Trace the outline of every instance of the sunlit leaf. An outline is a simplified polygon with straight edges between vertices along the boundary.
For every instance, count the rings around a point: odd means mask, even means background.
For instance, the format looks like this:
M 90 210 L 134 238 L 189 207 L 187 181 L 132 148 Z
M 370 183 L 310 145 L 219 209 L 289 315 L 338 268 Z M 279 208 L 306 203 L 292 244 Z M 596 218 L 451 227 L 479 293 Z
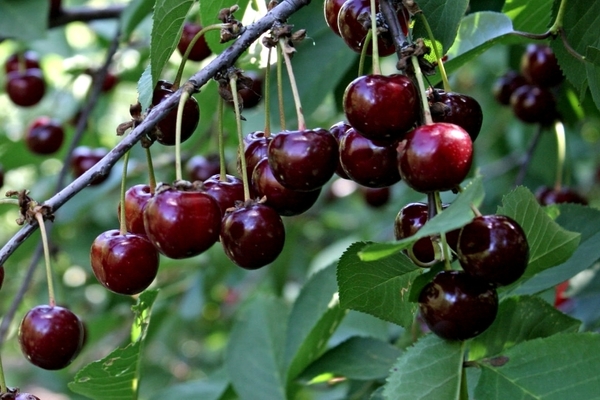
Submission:
M 136 0 L 129 2 L 121 14 L 122 34 L 122 40 L 127 41 L 134 30 L 139 24 L 141 22 L 151 13 L 155 3 L 155 0 Z
M 515 30 L 533 33 L 545 33 L 549 27 L 552 7 L 553 2 L 546 0 L 506 0 L 502 11 L 513 21 L 513 26 Z

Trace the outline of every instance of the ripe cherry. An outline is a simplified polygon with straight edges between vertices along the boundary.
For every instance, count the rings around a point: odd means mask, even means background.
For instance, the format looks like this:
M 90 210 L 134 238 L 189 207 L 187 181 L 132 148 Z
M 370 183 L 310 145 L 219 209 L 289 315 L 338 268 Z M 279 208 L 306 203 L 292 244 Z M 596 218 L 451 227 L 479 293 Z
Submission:
M 105 93 L 110 91 L 118 84 L 119 80 L 118 76 L 113 73 L 114 72 L 107 71 L 106 76 L 105 74 L 104 80 L 101 87 L 101 91 Z
M 476 336 L 483 332 L 492 324 L 496 317 L 498 309 L 498 296 L 496 290 L 486 283 L 475 278 L 462 271 L 440 271 L 433 280 L 422 289 L 418 299 L 421 316 L 431 331 L 443 338 L 449 340 L 465 340 Z
M 244 80 L 238 80 L 238 98 L 243 109 L 249 109 L 257 106 L 262 98 L 263 94 L 263 88 L 264 76 L 258 72 L 254 71 L 244 71 Z M 226 104 L 230 106 L 234 105 L 232 98 L 231 101 L 227 101 Z M 248 80 L 252 83 L 248 85 L 242 84 Z
M 142 235 L 146 235 L 145 226 L 144 228 L 143 212 L 147 203 L 153 195 L 150 186 L 146 184 L 136 184 L 125 191 L 125 219 L 126 227 L 128 232 Z M 118 215 L 120 219 L 121 214 L 120 210 L 121 204 L 118 205 Z
M 514 113 L 521 121 L 528 123 L 540 123 L 546 125 L 551 124 L 557 118 L 556 101 L 552 92 L 547 89 L 533 85 L 523 85 L 514 91 L 511 96 L 510 103 Z
M 416 124 L 419 114 L 419 107 L 417 91 L 411 80 L 405 75 L 395 74 L 390 76 L 378 75 L 364 75 L 353 80 L 346 88 L 343 98 L 343 106 L 348 123 L 362 135 L 370 140 L 398 140 Z
M 159 265 L 159 253 L 152 243 L 143 235 L 132 233 L 121 234 L 119 230 L 109 230 L 96 237 L 92 244 L 90 252 L 90 259 L 93 272 L 100 283 L 108 289 L 116 293 L 126 295 L 132 295 L 140 293 L 148 287 L 156 277 Z
M 36 154 L 45 155 L 55 153 L 62 145 L 64 138 L 64 130 L 59 121 L 43 116 L 35 119 L 30 125 L 25 138 L 25 142 L 30 151 Z
M 471 167 L 473 150 L 471 138 L 465 130 L 457 125 L 445 123 L 436 123 L 428 125 L 422 125 L 409 132 L 406 137 L 406 143 L 400 148 L 399 165 L 402 178 L 410 187 L 419 192 L 427 192 L 451 190 L 460 184 L 466 177 Z
M 5 71 L 7 74 L 11 72 L 16 71 L 31 69 L 40 69 L 40 62 L 39 55 L 33 51 L 29 50 L 22 53 L 15 53 L 11 54 L 5 62 Z
M 30 362 L 38 367 L 49 370 L 57 370 L 67 367 L 79 353 L 82 347 L 84 338 L 84 328 L 82 322 L 74 313 L 67 309 L 59 306 L 41 305 L 35 307 L 28 311 L 21 322 L 18 333 L 19 342 L 23 353 Z
M 463 269 L 469 274 L 493 285 L 498 286 L 508 285 L 518 280 L 524 273 L 529 261 L 529 246 L 525 233 L 519 224 L 511 218 L 503 215 L 487 215 L 477 217 L 471 222 L 462 228 L 459 236 L 458 247 L 458 258 Z
M 354 128 L 350 128 L 342 137 L 340 143 L 340 164 L 347 175 L 354 181 L 363 186 L 374 188 L 384 187 L 392 185 L 400 180 L 400 176 L 397 165 L 396 143 L 376 142 L 361 136 Z
M 391 191 L 390 187 L 374 188 L 370 188 L 361 186 L 360 191 L 366 204 L 374 208 L 378 208 L 382 207 L 388 203 L 391 195 Z
M 107 155 L 108 151 L 103 148 L 92 148 L 85 146 L 80 146 L 75 148 L 72 154 L 70 163 L 73 175 L 77 178 L 85 173 Z M 109 174 L 108 173 L 104 175 L 98 175 L 91 181 L 90 185 L 97 185 L 103 182 L 108 178 Z
M 330 133 L 333 135 L 338 143 L 339 148 L 340 141 L 343 136 L 347 130 L 351 128 L 351 125 L 344 121 L 340 121 L 332 125 L 329 129 Z M 338 156 L 338 162 L 336 168 L 335 173 L 342 178 L 346 179 L 350 179 L 346 173 L 343 169 Z
M 185 52 L 196 34 L 202 30 L 202 26 L 196 23 L 190 22 L 185 22 L 183 28 L 181 37 L 177 47 L 177 48 L 182 56 Z M 188 59 L 194 61 L 202 61 L 213 53 L 206 42 L 205 36 L 201 36 L 194 45 L 188 56 Z
M 221 179 L 220 174 L 216 174 L 204 181 L 203 186 L 205 191 L 215 199 L 219 205 L 222 215 L 225 215 L 227 209 L 234 207 L 237 202 L 244 202 L 244 195 L 243 182 L 237 177 L 230 175 L 226 175 L 224 180 Z
M 218 154 L 210 154 L 206 155 L 196 155 L 190 158 L 186 164 L 186 169 L 190 181 L 204 181 L 214 175 L 219 173 L 220 169 L 220 162 Z
M 244 138 L 245 144 L 245 148 L 244 155 L 246 163 L 246 171 L 248 178 L 251 178 L 255 167 L 263 158 L 267 158 L 268 152 L 268 146 L 272 138 L 272 136 L 266 137 L 262 131 L 257 131 L 249 134 Z M 241 165 L 238 166 L 241 172 Z
M 532 43 L 528 45 L 521 59 L 521 73 L 527 80 L 533 84 L 541 87 L 548 88 L 558 85 L 564 80 L 564 76 L 553 51 L 548 45 Z
M 274 135 L 268 146 L 268 161 L 275 177 L 286 188 L 297 191 L 313 191 L 322 187 L 332 177 L 337 165 L 339 156 L 337 140 L 328 130 L 318 128 L 313 130 L 284 131 Z
M 221 222 L 221 212 L 218 204 L 213 197 L 191 185 L 179 185 L 175 187 L 163 184 L 158 186 L 154 195 L 148 202 L 144 210 L 144 224 L 146 232 L 148 238 L 161 253 L 170 258 L 177 259 L 192 257 L 205 251 L 209 248 L 218 240 Z
M 339 36 L 341 35 L 338 26 L 338 18 L 339 12 L 342 6 L 346 0 L 324 0 L 324 14 L 326 22 L 329 27 L 335 34 Z
M 181 143 L 189 139 L 194 132 L 199 122 L 200 114 L 200 110 L 197 102 L 195 98 L 191 97 L 185 103 L 183 113 L 181 127 Z M 157 124 L 157 129 L 156 138 L 158 142 L 164 145 L 175 145 L 176 139 L 177 106 L 168 113 L 166 117 Z M 172 83 L 160 80 L 157 84 L 154 90 L 152 104 L 154 107 L 173 94 Z
M 542 186 L 536 190 L 535 194 L 536 198 L 541 205 L 545 205 L 565 203 L 574 203 L 578 204 L 587 205 L 588 203 L 587 199 L 572 189 L 564 186 L 558 189 L 552 187 Z
M 473 142 L 478 137 L 483 121 L 483 113 L 480 105 L 474 98 L 467 95 L 453 92 L 447 92 L 440 90 L 433 90 L 428 93 L 428 97 L 430 105 L 432 117 L 434 122 L 442 122 L 451 123 L 462 127 L 469 135 Z
M 521 74 L 516 71 L 511 70 L 506 73 L 495 81 L 493 88 L 494 98 L 501 104 L 506 105 L 510 105 L 510 98 L 512 94 L 515 90 L 521 86 L 528 84 L 528 81 Z
M 260 268 L 274 261 L 281 252 L 285 242 L 285 229 L 280 216 L 275 210 L 263 204 L 252 201 L 225 214 L 222 222 L 221 237 L 221 242 L 226 255 L 240 267 L 251 270 Z
M 41 69 L 34 68 L 30 69 L 12 71 L 7 74 L 6 79 L 5 90 L 12 102 L 18 106 L 29 107 L 38 104 L 44 96 L 46 88 L 46 84 Z

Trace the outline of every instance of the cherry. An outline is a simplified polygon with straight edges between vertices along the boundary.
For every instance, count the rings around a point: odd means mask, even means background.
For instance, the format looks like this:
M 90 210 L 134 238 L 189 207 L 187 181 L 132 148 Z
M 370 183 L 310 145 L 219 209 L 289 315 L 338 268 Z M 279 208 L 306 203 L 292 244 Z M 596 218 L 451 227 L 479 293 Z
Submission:
M 44 96 L 46 88 L 46 84 L 41 69 L 31 68 L 31 69 L 11 71 L 7 74 L 6 79 L 5 90 L 12 102 L 18 106 L 29 107 L 38 104 Z
M 411 80 L 405 75 L 395 74 L 390 76 L 378 75 L 364 75 L 353 80 L 347 87 L 344 93 L 343 100 L 344 111 L 349 124 L 362 135 L 371 140 L 395 140 L 400 138 L 416 124 L 419 114 L 419 107 L 417 91 Z
M 374 208 L 378 208 L 386 205 L 389 201 L 391 195 L 391 191 L 390 187 L 374 188 L 362 187 L 361 185 L 360 191 L 367 205 Z
M 98 281 L 106 288 L 116 293 L 126 295 L 132 295 L 140 293 L 148 287 L 156 277 L 159 265 L 159 253 L 152 243 L 143 235 L 132 233 L 121 234 L 119 230 L 109 230 L 96 237 L 91 246 L 90 255 L 92 270 Z
M 101 91 L 106 93 L 110 91 L 118 84 L 119 80 L 118 76 L 113 73 L 109 71 L 108 71 L 105 76 L 104 80 L 102 84 Z
M 107 150 L 103 148 L 92 148 L 85 146 L 80 146 L 75 148 L 71 156 L 71 168 L 76 179 L 77 178 L 82 175 L 108 154 Z M 98 175 L 91 181 L 90 185 L 97 185 L 103 182 L 108 178 L 109 174 L 108 173 L 104 175 Z
M 82 322 L 74 313 L 67 309 L 59 306 L 39 305 L 28 311 L 21 322 L 18 333 L 18 339 L 23 353 L 31 363 L 41 368 L 49 370 L 57 370 L 67 367 L 79 353 L 82 347 L 84 338 L 84 328 Z
M 268 146 L 268 161 L 275 177 L 286 188 L 297 191 L 313 191 L 322 187 L 334 174 L 338 161 L 339 154 L 338 149 L 338 144 L 334 136 L 328 130 L 318 128 L 313 130 L 284 131 L 274 135 Z
M 9 57 L 5 62 L 5 71 L 7 74 L 14 71 L 20 71 L 30 69 L 40 69 L 40 62 L 38 54 L 33 51 L 29 50 L 22 53 L 12 53 Z
M 455 124 L 462 127 L 470 135 L 472 142 L 477 138 L 481 129 L 483 118 L 483 113 L 480 105 L 474 98 L 464 94 L 450 92 L 446 92 L 442 90 L 433 90 L 428 93 L 428 97 L 431 110 L 432 116 L 434 122 L 443 122 Z
M 528 84 L 528 81 L 521 74 L 516 71 L 511 70 L 506 73 L 495 81 L 493 88 L 493 93 L 496 100 L 501 104 L 506 105 L 510 105 L 510 98 L 512 94 L 515 90 L 521 86 Z
M 26 144 L 30 151 L 36 154 L 51 154 L 56 152 L 62 145 L 64 138 L 64 130 L 61 124 L 57 121 L 45 116 L 42 116 L 35 119 L 29 126 L 25 139 Z
M 560 68 L 556 57 L 553 51 L 548 45 L 532 43 L 528 45 L 521 59 L 521 73 L 527 80 L 533 84 L 541 87 L 548 88 L 558 85 L 564 80 L 564 76 Z
M 445 123 L 436 123 L 432 124 L 419 126 L 406 135 L 406 144 L 400 148 L 399 167 L 402 178 L 410 187 L 419 192 L 443 191 L 455 188 L 465 179 L 471 167 L 473 148 L 471 138 L 465 130 L 457 125 Z
M 186 168 L 190 181 L 203 181 L 220 172 L 220 162 L 218 154 L 208 154 L 207 156 L 201 155 L 197 155 L 190 158 L 186 164 Z
M 125 191 L 125 223 L 128 232 L 142 235 L 146 235 L 143 216 L 144 209 L 147 203 L 153 195 L 149 185 L 145 184 L 136 184 Z M 121 217 L 121 203 L 118 206 L 118 216 Z
M 184 105 L 181 127 L 181 143 L 189 139 L 194 132 L 199 122 L 200 115 L 200 111 L 196 98 L 190 97 Z M 157 124 L 157 129 L 156 138 L 158 142 L 164 145 L 175 145 L 176 139 L 177 106 L 168 113 L 166 117 Z M 172 83 L 160 80 L 155 87 L 153 95 L 152 105 L 155 106 L 173 94 Z
M 311 191 L 294 191 L 281 185 L 275 177 L 269 164 L 268 159 L 265 158 L 258 162 L 254 169 L 252 177 L 252 183 L 255 190 L 259 197 L 265 197 L 265 205 L 275 209 L 277 213 L 283 216 L 291 216 L 298 215 L 306 211 L 314 205 L 318 198 L 321 191 L 321 188 Z
M 263 85 L 264 79 L 263 75 L 255 71 L 246 71 L 244 74 L 244 80 L 238 79 L 238 87 L 237 85 L 239 99 L 243 109 L 248 109 L 256 107 L 262 98 L 263 94 Z M 230 106 L 234 105 L 233 98 L 225 103 Z M 248 79 L 252 84 L 244 84 Z
M 226 255 L 239 266 L 246 269 L 253 270 L 260 268 L 274 261 L 281 252 L 285 241 L 285 229 L 280 216 L 275 210 L 263 204 L 252 201 L 225 214 L 222 222 L 221 237 L 221 242 Z
M 558 189 L 552 187 L 542 186 L 537 189 L 535 194 L 536 198 L 541 205 L 545 205 L 565 203 L 574 203 L 578 204 L 587 205 L 588 203 L 587 199 L 572 189 L 566 187 L 562 187 Z
M 205 191 L 215 199 L 219 205 L 222 215 L 224 215 L 228 209 L 234 207 L 237 201 L 244 202 L 244 197 L 243 182 L 237 177 L 230 175 L 226 175 L 225 180 L 221 180 L 220 175 L 216 174 L 204 181 L 203 186 Z
M 338 18 L 339 12 L 342 6 L 346 0 L 325 0 L 324 5 L 324 14 L 326 22 L 329 27 L 336 35 L 341 36 L 338 26 Z
M 546 125 L 550 124 L 557 118 L 556 101 L 554 95 L 547 89 L 532 85 L 523 85 L 515 90 L 511 96 L 510 103 L 514 113 L 521 121 L 528 123 L 540 123 Z
M 351 125 L 344 121 L 339 121 L 330 127 L 329 131 L 335 138 L 338 143 L 339 148 L 340 141 L 343 136 L 347 130 L 351 128 Z M 346 179 L 350 179 L 349 177 L 343 169 L 338 156 L 338 162 L 336 168 L 335 173 L 342 178 Z
M 493 322 L 496 317 L 498 309 L 498 296 L 496 290 L 486 283 L 475 278 L 462 271 L 444 271 L 438 273 L 422 290 L 418 299 L 421 316 L 431 331 L 443 338 L 449 340 L 465 340 L 477 336 L 488 328 Z
M 192 257 L 205 251 L 209 248 L 218 240 L 221 222 L 221 213 L 218 203 L 213 197 L 191 185 L 179 185 L 175 187 L 163 184 L 158 186 L 154 196 L 147 203 L 143 213 L 146 233 L 149 239 L 161 253 L 170 258 L 177 259 Z
M 392 185 L 400 180 L 400 176 L 397 166 L 396 143 L 376 142 L 361 136 L 354 128 L 350 128 L 342 137 L 340 143 L 340 164 L 347 175 L 354 181 L 363 186 L 374 188 L 383 187 Z
M 178 43 L 177 48 L 182 55 L 184 54 L 196 34 L 202 30 L 202 26 L 193 22 L 185 22 L 183 28 L 181 37 Z M 202 61 L 213 53 L 206 42 L 205 36 L 201 36 L 194 45 L 188 56 L 188 59 L 194 61 Z
M 529 258 L 529 247 L 525 233 L 519 224 L 511 218 L 503 215 L 487 215 L 477 217 L 471 222 L 462 228 L 459 236 L 458 247 L 458 258 L 464 271 L 471 275 L 496 286 L 505 286 L 517 281 L 523 274 L 528 264 Z
M 249 133 L 244 139 L 245 143 L 245 149 L 244 154 L 246 165 L 247 176 L 252 177 L 254 169 L 259 162 L 268 155 L 268 146 L 271 140 L 271 137 L 266 137 L 262 131 Z M 241 172 L 241 165 L 239 165 L 240 170 Z

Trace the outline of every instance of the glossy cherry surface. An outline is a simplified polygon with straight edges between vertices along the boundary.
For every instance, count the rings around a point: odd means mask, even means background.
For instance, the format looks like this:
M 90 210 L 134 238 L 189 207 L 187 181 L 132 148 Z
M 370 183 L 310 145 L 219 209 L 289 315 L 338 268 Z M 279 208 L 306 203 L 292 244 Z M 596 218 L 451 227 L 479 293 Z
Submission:
M 25 139 L 25 143 L 30 151 L 36 154 L 45 155 L 54 153 L 60 149 L 64 140 L 64 130 L 61 123 L 49 117 L 43 116 L 35 119 L 29 126 Z
M 79 353 L 82 347 L 84 338 L 84 328 L 82 322 L 74 313 L 67 309 L 59 306 L 39 305 L 28 311 L 21 322 L 18 333 L 18 338 L 23 354 L 33 364 L 41 368 L 49 370 L 56 370 L 64 368 L 70 364 Z
M 380 75 L 363 75 L 353 80 L 346 88 L 343 98 L 343 106 L 348 123 L 362 135 L 372 140 L 395 140 L 399 139 L 416 124 L 419 114 L 419 99 L 415 86 L 407 76 L 398 74 L 388 76 Z
M 391 195 L 391 191 L 390 187 L 375 188 L 361 187 L 360 188 L 360 192 L 367 205 L 374 208 L 379 208 L 385 206 L 389 202 Z
M 285 229 L 280 216 L 275 210 L 263 204 L 253 202 L 242 206 L 226 214 L 222 221 L 221 240 L 225 253 L 234 263 L 243 268 L 252 270 L 260 268 L 274 261 L 281 252 L 285 242 Z
M 403 180 L 413 189 L 420 192 L 444 191 L 453 189 L 463 181 L 469 172 L 472 163 L 473 147 L 469 134 L 462 128 L 457 125 L 445 123 L 436 123 L 428 125 L 421 125 L 407 134 L 405 144 L 400 148 L 399 162 L 400 172 Z
M 268 146 L 268 161 L 275 177 L 286 188 L 297 191 L 313 191 L 322 187 L 333 175 L 337 166 L 339 154 L 338 144 L 334 136 L 328 131 L 324 129 L 284 131 L 274 135 Z
M 262 159 L 266 159 L 268 155 L 268 146 L 272 138 L 271 136 L 268 137 L 264 136 L 264 132 L 253 132 L 245 137 L 245 149 L 244 154 L 246 165 L 246 169 L 248 178 L 252 177 L 255 167 Z M 241 165 L 239 165 L 240 170 L 241 172 Z
M 447 92 L 440 90 L 436 90 L 428 94 L 433 121 L 451 123 L 462 127 L 469 135 L 474 142 L 480 132 L 483 120 L 483 113 L 479 102 L 472 97 L 467 95 L 453 92 Z
M 72 154 L 70 163 L 73 174 L 76 178 L 82 175 L 95 165 L 103 158 L 105 157 L 108 152 L 105 148 L 92 148 L 85 146 L 80 146 L 75 148 Z M 103 182 L 108 178 L 109 174 L 98 175 L 92 180 L 91 185 L 97 185 Z
M 203 181 L 220 172 L 220 162 L 218 154 L 210 154 L 206 155 L 196 155 L 190 158 L 186 164 L 186 170 L 190 181 Z
M 146 235 L 145 226 L 144 228 L 143 212 L 147 203 L 153 195 L 149 185 L 145 184 L 137 184 L 127 189 L 125 193 L 125 209 L 126 227 L 128 232 L 137 234 Z M 120 203 L 117 210 L 119 219 L 121 215 L 120 210 Z
M 108 289 L 116 293 L 126 295 L 132 295 L 140 293 L 150 285 L 157 275 L 159 264 L 159 253 L 152 243 L 143 235 L 132 233 L 121 234 L 118 230 L 110 230 L 102 233 L 92 242 L 90 253 L 90 259 L 93 272 L 99 282 Z
M 203 186 L 205 191 L 215 199 L 219 205 L 222 215 L 225 215 L 227 209 L 234 207 L 237 202 L 244 202 L 244 193 L 242 180 L 232 175 L 226 175 L 224 180 L 221 179 L 220 174 L 216 174 L 204 181 Z
M 394 232 L 396 240 L 401 240 L 412 236 L 428 221 L 428 206 L 424 203 L 409 203 L 400 210 L 396 217 L 394 225 Z M 424 237 L 416 241 L 412 246 L 412 254 L 418 262 L 426 264 L 436 260 L 434 246 L 437 246 L 430 237 Z M 441 247 L 437 252 L 441 254 Z
M 537 189 L 535 193 L 536 198 L 541 205 L 545 205 L 565 203 L 573 203 L 587 205 L 589 201 L 584 197 L 571 188 L 564 186 L 558 189 L 552 187 L 542 186 Z
M 161 253 L 170 258 L 177 259 L 188 258 L 199 254 L 207 250 L 218 240 L 221 222 L 221 212 L 217 201 L 211 196 L 203 191 L 193 188 L 181 190 L 168 185 L 157 187 L 155 194 L 148 202 L 144 210 L 144 225 L 148 238 Z
M 484 282 L 473 277 L 462 271 L 442 271 L 436 275 L 432 281 L 423 288 L 419 296 L 419 307 L 422 318 L 433 333 L 447 340 L 465 340 L 477 336 L 488 328 L 494 322 L 498 309 L 498 298 L 496 290 Z
M 501 104 L 506 105 L 510 105 L 510 98 L 512 94 L 515 90 L 521 86 L 528 84 L 528 82 L 518 71 L 511 70 L 506 73 L 495 81 L 493 88 L 493 93 L 496 100 Z
M 190 97 L 185 103 L 183 112 L 181 128 L 181 141 L 182 143 L 191 137 L 195 130 L 199 122 L 200 114 L 200 110 L 197 102 L 194 97 Z M 157 124 L 157 141 L 162 144 L 171 146 L 176 144 L 177 106 L 168 113 L 166 117 Z M 153 96 L 152 105 L 155 106 L 166 99 L 173 94 L 172 83 L 164 81 L 159 81 L 154 91 Z
M 348 129 L 352 128 L 351 125 L 344 121 L 340 121 L 332 125 L 329 129 L 330 133 L 335 137 L 338 144 L 338 149 L 341 139 Z M 335 173 L 342 178 L 346 179 L 350 179 L 346 173 L 343 169 L 338 156 L 338 162 L 336 168 Z
M 182 34 L 178 43 L 177 48 L 181 55 L 185 53 L 188 47 L 197 33 L 201 31 L 202 27 L 201 25 L 189 21 L 184 23 Z M 201 61 L 210 56 L 212 52 L 207 43 L 204 34 L 196 42 L 192 48 L 188 56 L 188 59 L 194 61 Z
M 514 91 L 511 96 L 510 103 L 514 113 L 521 121 L 528 123 L 540 123 L 546 125 L 551 124 L 558 117 L 556 107 L 556 101 L 552 92 L 547 89 L 534 85 L 523 85 Z
M 261 73 L 254 71 L 244 71 L 244 77 L 251 79 L 251 84 L 249 85 L 239 86 L 240 81 L 238 81 L 238 93 L 243 109 L 250 109 L 256 107 L 260 102 L 263 96 L 263 91 L 264 77 Z M 229 100 L 226 104 L 233 106 L 233 99 L 230 103 Z
M 339 12 L 342 6 L 346 0 L 324 0 L 324 14 L 325 20 L 330 29 L 337 35 L 339 36 L 341 35 L 338 27 L 338 18 Z
M 528 45 L 521 59 L 521 73 L 528 81 L 535 85 L 546 88 L 552 87 L 558 85 L 564 80 L 564 76 L 553 51 L 548 45 L 533 43 Z
M 471 222 L 462 228 L 459 236 L 458 247 L 458 258 L 464 271 L 471 275 L 496 286 L 508 285 L 519 279 L 524 273 L 529 261 L 529 246 L 525 233 L 519 224 L 511 218 L 503 215 L 488 215 L 477 217 Z
M 27 107 L 33 106 L 39 103 L 44 96 L 46 89 L 46 84 L 41 70 L 36 68 L 21 71 L 17 70 L 8 73 L 6 76 L 5 90 L 12 102 L 18 106 Z

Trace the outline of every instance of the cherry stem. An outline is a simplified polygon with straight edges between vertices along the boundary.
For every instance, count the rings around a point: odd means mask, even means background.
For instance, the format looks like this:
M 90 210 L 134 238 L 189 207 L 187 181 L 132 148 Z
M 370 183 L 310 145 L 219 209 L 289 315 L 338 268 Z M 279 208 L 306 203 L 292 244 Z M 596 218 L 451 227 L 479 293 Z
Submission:
M 364 67 L 367 55 L 367 48 L 369 44 L 372 40 L 372 30 L 369 30 L 366 37 L 364 42 L 363 47 L 361 50 L 359 61 L 358 76 L 362 76 L 364 73 Z
M 444 90 L 447 92 L 451 92 L 451 88 L 445 69 L 444 64 L 442 60 L 442 56 L 440 55 L 435 38 L 432 31 L 427 19 L 423 12 L 420 12 L 419 15 L 428 35 L 431 42 L 438 66 L 443 83 Z
M 270 121 L 271 115 L 270 116 L 271 111 L 270 104 L 270 82 L 271 70 L 270 66 L 272 50 L 272 47 L 269 46 L 267 56 L 267 66 L 265 70 L 265 87 L 264 94 L 265 116 L 265 122 L 264 133 L 265 137 L 270 137 L 271 133 L 271 125 Z
M 442 253 L 444 261 L 444 270 L 452 270 L 451 261 L 450 249 L 447 240 L 446 233 L 441 231 L 440 235 L 442 248 Z M 433 197 L 435 204 L 436 214 L 443 212 L 443 205 L 441 199 L 440 192 L 438 191 L 433 192 Z M 432 194 L 428 193 L 428 198 Z
M 4 199 L 0 199 L 0 204 L 4 204 L 19 205 L 19 203 L 18 199 L 6 198 L 2 198 Z
M 557 192 L 561 189 L 563 178 L 563 171 L 565 163 L 566 155 L 566 138 L 564 125 L 561 121 L 557 120 L 554 125 L 555 135 L 557 143 L 557 165 L 555 182 L 554 187 Z
M 553 24 L 548 30 L 548 32 L 552 34 L 556 34 L 561 28 L 562 30 L 564 16 L 566 11 L 567 0 L 561 0 L 558 11 L 556 17 L 556 18 Z
M 182 173 L 181 150 L 181 132 L 183 115 L 185 104 L 190 97 L 189 86 L 185 87 L 180 98 L 177 110 L 176 127 L 175 157 L 176 171 L 176 181 L 182 180 Z
M 285 115 L 283 93 L 283 79 L 282 68 L 283 70 L 282 63 L 282 51 L 280 47 L 281 46 L 277 46 L 277 78 L 278 100 L 279 112 L 280 122 L 280 126 L 281 130 L 285 130 Z
M 150 194 L 154 194 L 156 187 L 156 179 L 154 170 L 152 157 L 151 152 L 149 147 L 146 147 L 145 150 L 148 169 Z
M 223 120 L 224 116 L 224 101 L 220 95 L 218 98 L 218 107 L 217 111 L 218 119 L 218 141 L 219 161 L 220 175 L 219 179 L 222 181 L 227 181 L 226 170 L 225 154 L 224 135 Z M 237 97 L 237 93 L 233 91 L 233 97 Z
M 540 140 L 543 129 L 542 125 L 538 123 L 535 133 L 528 146 L 526 153 L 521 162 L 514 186 L 519 186 L 523 184 L 528 167 L 532 159 L 533 154 Z
M 418 61 L 417 57 L 413 56 L 412 55 L 411 59 L 415 72 L 415 76 L 418 83 L 419 89 L 419 96 L 422 102 L 422 106 L 423 118 L 425 125 L 433 124 L 431 113 L 427 97 L 426 92 L 423 75 L 420 67 Z
M 466 368 L 464 368 L 462 364 L 461 367 L 461 374 L 460 391 L 460 395 L 459 399 L 462 400 L 469 400 L 468 387 Z M 464 355 L 464 351 L 465 345 L 463 341 L 461 344 L 462 351 Z
M 175 78 L 172 87 L 174 92 L 179 86 L 183 73 L 184 68 L 190 54 L 196 42 L 207 32 L 211 30 L 219 30 L 230 25 L 226 24 L 215 24 L 205 27 L 198 32 L 190 42 L 185 52 L 182 57 L 182 60 L 180 64 Z
M 279 43 L 281 50 L 285 63 L 288 75 L 295 105 L 298 122 L 298 130 L 302 131 L 306 129 L 306 125 L 302 109 L 301 101 L 291 62 L 289 55 L 285 48 L 286 46 L 284 39 L 279 39 Z
M 241 117 L 239 107 L 239 100 L 237 94 L 237 76 L 233 73 L 230 78 L 230 84 L 233 95 L 234 108 L 235 112 L 238 141 L 238 156 L 240 160 L 242 180 L 243 182 L 244 200 L 246 201 L 250 200 L 249 180 L 248 177 L 246 160 L 244 154 L 244 143 L 243 139 L 241 121 Z
M 41 212 L 36 212 L 35 217 L 38 223 L 41 235 L 44 254 L 45 263 L 47 279 L 49 302 L 50 307 L 54 307 L 56 304 L 55 299 L 55 295 L 53 283 L 53 277 L 51 265 L 49 246 L 48 241 L 44 218 Z
M 121 183 L 120 194 L 120 205 L 121 203 L 120 212 L 120 225 L 119 227 L 121 236 L 127 234 L 126 220 L 125 203 L 125 197 L 128 165 L 130 153 L 129 151 L 125 153 L 123 160 L 123 167 Z
M 372 46 L 372 64 L 373 74 L 380 75 L 381 73 L 381 69 L 379 59 L 378 39 L 377 32 L 377 25 L 376 16 L 377 12 L 375 0 L 370 0 L 370 12 L 371 24 L 372 40 L 371 38 Z M 364 46 L 367 47 L 366 40 Z

